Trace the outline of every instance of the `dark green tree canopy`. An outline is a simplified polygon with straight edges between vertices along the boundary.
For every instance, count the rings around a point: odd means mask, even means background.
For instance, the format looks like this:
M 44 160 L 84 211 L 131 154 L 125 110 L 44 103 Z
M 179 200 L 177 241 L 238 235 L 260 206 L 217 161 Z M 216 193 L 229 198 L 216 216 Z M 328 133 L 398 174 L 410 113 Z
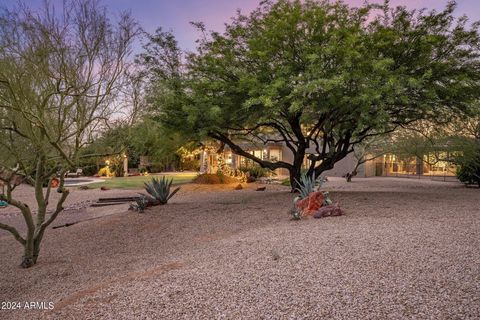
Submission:
M 442 12 L 410 11 L 404 7 L 391 8 L 388 4 L 352 8 L 342 2 L 318 1 L 281 1 L 265 1 L 248 16 L 239 14 L 227 27 L 223 34 L 213 32 L 199 40 L 198 51 L 182 57 L 171 34 L 159 32 L 150 38 L 150 48 L 143 57 L 145 62 L 162 61 L 154 66 L 146 64 L 153 76 L 151 95 L 164 124 L 194 139 L 213 138 L 229 146 L 234 152 L 271 169 L 287 168 L 292 178 L 298 177 L 305 155 L 312 161 L 308 173 L 319 175 L 351 152 L 354 146 L 369 137 L 390 132 L 401 126 L 420 120 L 446 122 L 452 114 L 468 114 L 480 92 L 480 72 L 478 23 L 470 24 L 465 16 L 457 19 L 453 15 L 456 3 L 450 2 Z M 262 160 L 245 151 L 238 142 L 244 140 L 262 144 L 273 142 L 283 142 L 295 155 L 292 163 Z M 206 34 L 202 24 L 196 25 Z

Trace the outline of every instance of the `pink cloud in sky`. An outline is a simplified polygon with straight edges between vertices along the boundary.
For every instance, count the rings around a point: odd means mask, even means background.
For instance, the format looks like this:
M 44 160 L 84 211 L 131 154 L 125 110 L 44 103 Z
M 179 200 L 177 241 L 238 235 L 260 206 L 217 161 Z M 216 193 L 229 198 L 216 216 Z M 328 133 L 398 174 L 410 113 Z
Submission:
M 148 31 L 153 31 L 156 27 L 161 26 L 165 29 L 173 31 L 182 47 L 192 49 L 195 47 L 195 40 L 198 36 L 196 30 L 190 25 L 189 21 L 203 21 L 209 30 L 222 31 L 225 23 L 229 23 L 232 17 L 236 15 L 236 10 L 239 9 L 244 13 L 248 13 L 258 6 L 260 0 L 245 0 L 239 1 L 217 0 L 192 0 L 170 1 L 139 0 L 134 3 L 142 4 L 137 7 L 131 7 L 134 14 L 138 11 L 138 18 Z M 390 0 L 391 6 L 404 5 L 411 8 L 424 8 L 442 10 L 447 3 L 447 0 Z M 480 0 L 457 0 L 458 6 L 457 15 L 467 14 L 473 20 L 480 20 Z M 354 6 L 360 6 L 364 4 L 365 0 L 344 0 L 344 2 Z M 371 0 L 370 3 L 383 3 L 383 0 Z M 119 3 L 115 0 L 108 0 L 112 3 Z M 124 0 L 125 3 L 131 2 Z M 150 8 L 148 4 L 152 5 Z
M 172 30 L 179 42 L 182 48 L 195 49 L 195 40 L 199 36 L 194 27 L 190 26 L 190 21 L 203 21 L 209 30 L 222 31 L 225 23 L 229 23 L 231 17 L 236 16 L 236 9 L 241 9 L 242 13 L 248 13 L 259 5 L 260 0 L 137 0 L 102 0 L 101 2 L 107 6 L 110 12 L 115 13 L 126 10 L 130 10 L 134 16 L 147 31 L 152 32 L 160 26 L 165 30 Z M 404 5 L 411 8 L 424 8 L 440 10 L 447 4 L 447 0 L 390 0 L 391 6 Z M 466 14 L 473 20 L 480 20 L 480 0 L 457 0 L 458 6 L 456 14 L 460 16 Z M 364 4 L 364 0 L 343 0 L 354 7 Z M 28 5 L 39 6 L 44 0 L 24 0 Z M 14 0 L 0 0 L 0 4 L 8 6 L 13 4 Z M 49 0 L 57 6 L 61 6 L 63 0 Z M 370 3 L 383 3 L 383 0 L 370 0 Z

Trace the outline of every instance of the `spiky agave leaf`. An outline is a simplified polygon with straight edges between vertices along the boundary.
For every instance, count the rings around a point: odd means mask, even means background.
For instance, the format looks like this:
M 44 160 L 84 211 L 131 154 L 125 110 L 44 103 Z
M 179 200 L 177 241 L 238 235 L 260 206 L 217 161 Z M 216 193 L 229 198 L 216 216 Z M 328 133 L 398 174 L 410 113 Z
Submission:
M 176 189 L 171 192 L 167 199 L 167 201 L 175 195 L 175 194 L 182 188 L 178 187 Z
M 296 178 L 295 181 L 299 187 L 295 189 L 299 192 L 302 199 L 307 198 L 310 193 L 315 191 L 315 185 L 316 179 L 314 174 L 311 176 L 307 176 L 307 174 L 303 173 L 300 178 L 299 182 Z
M 170 190 L 173 182 L 173 178 L 169 180 L 163 175 L 161 179 L 154 178 L 153 176 L 151 182 L 147 183 L 148 182 L 144 183 L 146 191 L 161 204 L 166 204 L 170 198 L 172 198 L 180 189 L 180 187 L 176 188 L 172 193 Z

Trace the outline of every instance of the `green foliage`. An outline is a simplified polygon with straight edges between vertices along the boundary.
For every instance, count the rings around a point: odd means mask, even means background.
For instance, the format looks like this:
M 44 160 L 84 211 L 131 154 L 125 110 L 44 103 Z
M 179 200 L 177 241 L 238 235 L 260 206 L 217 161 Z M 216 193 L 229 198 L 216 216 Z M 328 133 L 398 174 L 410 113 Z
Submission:
M 222 183 L 230 183 L 233 181 L 242 182 L 246 182 L 247 178 L 244 172 L 240 169 L 235 169 L 225 162 L 225 160 L 223 154 L 219 154 L 218 157 L 218 168 L 216 173 L 219 177 Z M 230 181 L 228 182 L 225 181 Z
M 300 192 L 300 196 L 302 199 L 307 198 L 309 194 L 315 191 L 317 191 L 317 189 L 321 187 L 321 186 L 325 180 L 323 178 L 317 179 L 314 174 L 310 175 L 310 177 L 307 173 L 303 173 L 300 178 L 300 181 L 296 180 L 298 186 L 300 186 L 295 190 L 299 192 Z
M 167 204 L 168 200 L 172 198 L 180 189 L 180 187 L 178 187 L 172 191 L 170 190 L 173 182 L 173 179 L 168 180 L 164 175 L 161 179 L 154 178 L 153 176 L 151 182 L 147 183 L 144 183 L 146 192 L 151 195 L 155 200 L 159 201 L 160 204 Z
M 461 182 L 469 184 L 477 184 L 480 188 L 480 142 L 475 148 L 468 150 L 461 156 L 457 158 L 457 162 L 459 166 L 457 169 L 457 176 Z
M 307 174 L 302 174 L 300 178 L 300 181 L 296 180 L 298 187 L 297 189 L 296 187 L 296 191 L 300 192 L 300 196 L 302 199 L 307 198 L 309 194 L 315 191 L 315 182 L 316 180 L 314 175 L 310 176 L 306 175 Z
M 77 167 L 82 169 L 82 174 L 85 176 L 93 176 L 98 173 L 97 166 L 97 159 L 93 158 L 89 158 L 87 159 L 81 159 L 83 160 L 79 162 Z M 74 170 L 75 170 L 75 168 L 71 169 Z
M 69 192 L 64 185 L 64 173 L 68 170 L 75 170 L 86 155 L 81 152 L 83 147 L 91 143 L 102 126 L 109 124 L 112 115 L 116 113 L 114 99 L 118 97 L 132 42 L 138 31 L 136 23 L 127 12 L 114 19 L 98 1 L 84 0 L 80 1 L 65 1 L 55 8 L 53 2 L 46 1 L 36 10 L 19 1 L 9 8 L 2 6 L 0 10 L 0 167 L 9 173 L 21 174 L 29 184 L 34 185 L 36 212 L 16 197 L 10 185 L 12 174 L 6 179 L 7 193 L 0 198 L 20 210 L 25 221 L 26 236 L 21 236 L 16 228 L 0 223 L 0 228 L 10 232 L 24 248 L 22 267 L 31 267 L 37 262 L 44 233 L 62 211 Z M 45 181 L 53 181 L 58 176 L 59 181 L 58 191 L 62 195 L 52 203 L 50 187 L 42 188 Z
M 145 175 L 140 176 L 118 177 L 111 178 L 103 182 L 99 182 L 95 183 L 89 185 L 90 188 L 96 188 L 105 187 L 111 189 L 130 189 L 134 190 L 143 188 L 145 182 L 149 182 L 151 180 L 151 176 Z M 178 184 L 189 183 L 195 178 L 195 174 L 189 173 L 177 173 L 169 176 L 173 179 L 173 184 Z
M 247 167 L 241 167 L 240 170 L 245 173 L 248 173 L 250 177 L 256 179 L 264 177 L 268 177 L 275 173 L 272 172 L 272 171 L 267 168 L 261 168 L 260 166 L 256 165 L 255 166 Z
M 138 168 L 140 163 L 140 156 L 146 156 L 151 164 L 147 170 L 150 172 L 160 172 L 179 168 L 186 169 L 195 169 L 195 164 L 193 160 L 191 163 L 181 163 L 181 155 L 197 146 L 197 145 L 186 143 L 179 135 L 167 130 L 159 122 L 145 116 L 133 125 L 123 123 L 119 123 L 103 131 L 100 136 L 90 145 L 82 149 L 82 155 L 93 155 L 82 162 L 88 165 L 94 164 L 105 156 L 110 156 L 112 163 L 112 170 L 116 172 L 116 176 L 123 176 L 123 154 L 127 154 L 129 168 Z
M 148 156 L 151 161 L 158 163 L 165 163 L 171 160 L 171 156 L 177 153 L 179 148 L 185 145 L 186 141 L 182 139 L 179 135 L 169 131 L 157 121 L 147 117 L 145 118 L 131 129 L 129 133 L 128 142 L 129 149 L 133 150 L 138 154 L 145 156 Z M 187 150 L 191 147 L 191 146 L 186 145 Z
M 198 52 L 184 57 L 171 34 L 160 31 L 152 35 L 143 58 L 144 64 L 151 77 L 151 99 L 161 122 L 187 139 L 196 140 L 211 138 L 227 145 L 238 154 L 270 169 L 285 168 L 297 179 L 308 147 L 316 150 L 307 157 L 313 163 L 309 173 L 315 172 L 317 176 L 353 151 L 353 146 L 372 136 L 389 133 L 399 126 L 421 120 L 446 121 L 451 114 L 468 114 L 472 102 L 478 100 L 480 89 L 479 24 L 468 24 L 465 18 L 454 18 L 455 3 L 450 2 L 442 12 L 410 11 L 404 7 L 392 8 L 387 5 L 352 8 L 342 2 L 312 1 L 281 1 L 263 3 L 248 16 L 238 15 L 222 34 L 214 32 L 199 42 Z M 295 154 L 292 163 L 269 160 L 249 154 L 240 140 L 261 145 L 267 143 L 269 139 L 283 143 Z
M 111 171 L 109 166 L 106 166 L 102 168 L 98 171 L 98 176 L 103 177 L 113 177 L 115 174 Z

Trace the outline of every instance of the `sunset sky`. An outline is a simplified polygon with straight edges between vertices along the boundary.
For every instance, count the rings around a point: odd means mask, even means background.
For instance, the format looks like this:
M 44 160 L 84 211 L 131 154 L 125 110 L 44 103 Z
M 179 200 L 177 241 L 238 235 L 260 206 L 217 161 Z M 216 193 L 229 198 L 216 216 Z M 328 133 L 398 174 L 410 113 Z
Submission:
M 124 10 L 130 10 L 134 16 L 145 30 L 151 32 L 160 26 L 165 30 L 173 31 L 182 48 L 191 50 L 195 48 L 195 40 L 198 35 L 194 27 L 190 25 L 189 21 L 203 21 L 209 30 L 221 31 L 225 22 L 229 22 L 231 17 L 235 15 L 236 10 L 240 8 L 243 13 L 247 13 L 257 6 L 260 0 L 244 0 L 238 1 L 224 0 L 104 0 L 100 2 L 106 5 L 111 13 L 117 13 Z M 405 5 L 412 8 L 427 8 L 440 10 L 445 7 L 447 0 L 391 0 L 391 5 Z M 480 0 L 458 0 L 457 15 L 467 14 L 472 20 L 480 20 Z M 364 4 L 364 0 L 344 0 L 350 4 L 356 6 Z M 24 0 L 28 5 L 37 6 L 44 0 Z M 15 0 L 0 0 L 0 4 L 8 6 L 15 3 Z M 60 5 L 63 0 L 49 0 L 56 5 Z M 370 3 L 381 3 L 383 0 L 371 0 Z

